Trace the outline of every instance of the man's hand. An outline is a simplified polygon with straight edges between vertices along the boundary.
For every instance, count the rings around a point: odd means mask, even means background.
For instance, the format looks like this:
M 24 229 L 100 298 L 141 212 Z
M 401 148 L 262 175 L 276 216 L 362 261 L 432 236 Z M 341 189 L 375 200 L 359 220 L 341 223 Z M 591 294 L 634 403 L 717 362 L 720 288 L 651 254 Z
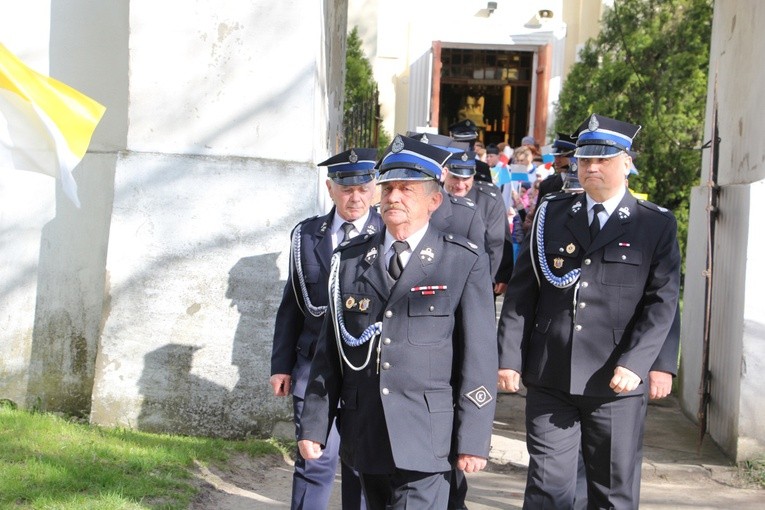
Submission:
M 480 471 L 486 467 L 487 459 L 478 456 L 463 454 L 459 454 L 457 458 L 456 468 L 461 470 L 467 473 L 471 473 Z
M 498 369 L 498 388 L 500 391 L 513 392 L 517 392 L 520 388 L 520 373 L 511 369 Z
M 504 295 L 507 288 L 507 283 L 503 283 L 499 282 L 494 284 L 494 286 L 493 291 L 495 295 Z
M 269 382 L 273 389 L 275 396 L 287 396 L 290 394 L 291 384 L 291 376 L 287 374 L 275 374 L 270 377 Z
M 321 444 L 317 442 L 309 440 L 299 440 L 298 445 L 299 451 L 302 457 L 306 460 L 314 460 L 319 458 L 322 456 L 323 452 L 321 448 Z
M 673 377 L 671 373 L 660 371 L 649 371 L 649 396 L 650 400 L 666 398 L 671 392 Z
M 611 380 L 609 386 L 617 393 L 624 393 L 632 391 L 637 388 L 641 381 L 637 374 L 626 368 L 621 366 L 617 366 L 614 371 L 614 375 Z

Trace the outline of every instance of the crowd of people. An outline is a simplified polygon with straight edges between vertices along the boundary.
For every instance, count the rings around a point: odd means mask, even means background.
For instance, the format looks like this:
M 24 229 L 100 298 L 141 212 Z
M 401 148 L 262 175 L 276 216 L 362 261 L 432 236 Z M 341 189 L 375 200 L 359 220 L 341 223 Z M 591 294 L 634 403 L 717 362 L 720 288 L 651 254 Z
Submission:
M 640 126 L 593 114 L 571 134 L 560 133 L 545 156 L 530 136 L 514 149 L 502 144 L 484 146 L 470 120 L 450 126 L 450 136 L 428 133 L 398 134 L 379 159 L 374 149 L 351 148 L 319 164 L 327 168 L 327 189 L 334 206 L 328 214 L 300 221 L 291 234 L 290 271 L 275 322 L 270 383 L 276 396 L 292 396 L 298 453 L 293 477 L 292 509 L 327 509 L 339 461 L 343 509 L 466 509 L 467 474 L 486 468 L 498 392 L 516 392 L 525 385 L 527 444 L 530 460 L 523 508 L 638 508 L 643 429 L 647 399 L 667 396 L 677 369 L 680 258 L 672 212 L 630 194 L 626 181 L 633 167 L 630 149 Z M 504 296 L 498 325 L 495 297 Z

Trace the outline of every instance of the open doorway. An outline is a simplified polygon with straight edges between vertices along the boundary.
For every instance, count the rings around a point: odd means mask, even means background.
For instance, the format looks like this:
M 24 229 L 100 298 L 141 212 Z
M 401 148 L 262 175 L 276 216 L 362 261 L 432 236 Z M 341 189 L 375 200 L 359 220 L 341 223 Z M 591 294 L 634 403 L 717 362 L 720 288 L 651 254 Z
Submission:
M 533 52 L 478 49 L 441 48 L 441 75 L 438 120 L 439 132 L 447 134 L 450 125 L 466 118 L 472 120 L 480 127 L 479 138 L 486 143 L 506 142 L 514 147 L 520 145 L 522 137 L 528 133 L 530 120 L 531 90 L 531 81 L 533 62 Z

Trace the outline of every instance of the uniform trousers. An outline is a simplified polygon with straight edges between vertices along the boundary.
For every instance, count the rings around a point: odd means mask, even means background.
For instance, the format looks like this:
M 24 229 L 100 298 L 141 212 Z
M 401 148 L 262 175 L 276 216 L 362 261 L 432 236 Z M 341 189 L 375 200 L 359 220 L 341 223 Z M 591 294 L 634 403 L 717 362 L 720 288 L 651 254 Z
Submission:
M 427 473 L 397 469 L 391 474 L 372 474 L 360 473 L 361 484 L 365 495 L 368 510 L 409 510 L 446 509 L 448 504 L 449 496 L 451 471 L 434 473 Z
M 574 507 L 577 465 L 581 450 L 586 472 L 588 508 L 612 508 L 616 510 L 636 509 L 638 505 L 635 495 L 635 465 L 641 461 L 640 455 L 647 396 L 643 394 L 625 397 L 594 397 L 573 395 L 554 389 L 532 386 L 527 390 L 526 408 L 527 448 L 530 456 L 528 476 L 523 508 L 528 510 L 549 509 L 570 509 Z
M 332 424 L 322 456 L 318 459 L 307 462 L 297 453 L 293 476 L 291 509 L 296 510 L 326 510 L 329 506 L 329 502 L 334 484 L 339 454 L 340 438 L 336 424 Z M 341 462 L 342 492 L 342 508 L 353 510 L 365 508 L 359 478 L 351 468 Z M 293 396 L 293 405 L 295 421 L 296 437 L 299 437 L 302 412 L 304 400 Z

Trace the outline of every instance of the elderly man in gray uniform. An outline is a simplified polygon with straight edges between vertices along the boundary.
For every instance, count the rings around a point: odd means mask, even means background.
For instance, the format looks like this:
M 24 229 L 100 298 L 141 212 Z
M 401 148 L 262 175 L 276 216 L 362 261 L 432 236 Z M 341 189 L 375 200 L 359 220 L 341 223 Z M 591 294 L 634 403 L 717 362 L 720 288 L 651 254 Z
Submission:
M 332 253 L 336 246 L 360 234 L 371 234 L 382 230 L 382 218 L 370 204 L 374 193 L 375 181 L 376 149 L 357 148 L 345 151 L 319 164 L 327 167 L 327 188 L 334 205 L 328 215 L 309 218 L 299 223 L 291 233 L 290 270 L 276 318 L 272 350 L 270 383 L 276 396 L 292 395 L 296 436 L 301 432 L 303 404 L 311 363 L 328 302 L 327 283 Z M 298 454 L 293 475 L 292 509 L 327 509 L 334 484 L 338 459 L 339 438 L 336 427 L 332 426 L 323 461 L 307 463 Z M 352 470 L 343 465 L 342 494 L 343 508 L 361 508 L 361 491 L 358 479 Z
M 330 313 L 324 324 L 306 395 L 299 449 L 306 459 L 320 459 L 330 423 L 336 412 L 341 415 L 341 458 L 359 473 L 369 509 L 447 509 L 451 466 L 472 473 L 486 467 L 496 398 L 496 344 L 488 257 L 477 245 L 460 236 L 436 230 L 428 219 L 441 203 L 438 182 L 447 151 L 398 135 L 380 162 L 381 210 L 386 229 L 382 233 L 356 238 L 335 253 L 330 278 Z
M 500 359 L 499 388 L 516 392 L 521 374 L 528 390 L 526 401 L 527 446 L 530 456 L 524 508 L 572 508 L 574 502 L 577 461 L 581 445 L 587 477 L 588 506 L 597 508 L 636 509 L 635 464 L 640 462 L 649 373 L 670 331 L 675 316 L 679 290 L 680 260 L 675 217 L 666 209 L 633 197 L 625 184 L 632 165 L 627 150 L 641 127 L 594 114 L 578 128 L 577 146 L 578 176 L 585 193 L 553 195 L 539 205 L 507 290 L 499 324 Z

